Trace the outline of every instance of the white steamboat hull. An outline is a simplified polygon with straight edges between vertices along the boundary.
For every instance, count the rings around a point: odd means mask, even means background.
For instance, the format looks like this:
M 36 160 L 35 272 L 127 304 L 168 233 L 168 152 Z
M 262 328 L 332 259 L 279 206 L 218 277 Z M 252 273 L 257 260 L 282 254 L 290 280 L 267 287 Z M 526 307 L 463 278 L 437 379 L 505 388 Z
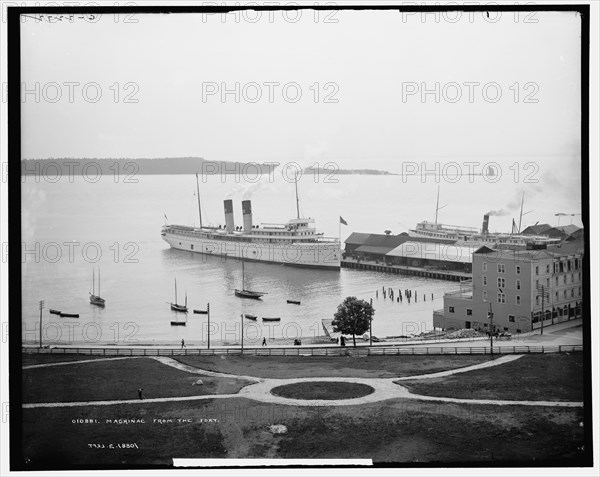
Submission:
M 320 242 L 287 244 L 281 243 L 247 242 L 229 240 L 225 239 L 219 240 L 201 237 L 196 237 L 167 232 L 161 236 L 173 248 L 197 253 L 227 257 L 292 266 L 339 270 L 340 268 L 341 250 L 338 242 Z

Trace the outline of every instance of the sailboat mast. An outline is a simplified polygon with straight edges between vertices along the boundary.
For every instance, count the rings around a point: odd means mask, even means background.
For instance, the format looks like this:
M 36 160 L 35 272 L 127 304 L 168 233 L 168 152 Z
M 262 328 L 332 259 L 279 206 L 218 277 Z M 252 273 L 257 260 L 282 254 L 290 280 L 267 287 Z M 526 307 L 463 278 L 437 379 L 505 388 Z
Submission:
M 175 280 L 175 304 L 177 304 L 177 286 L 176 277 Z
M 95 295 L 95 272 L 93 269 L 93 290 L 92 294 Z
M 198 175 L 196 172 L 197 191 L 198 210 L 199 216 L 199 228 L 202 228 L 202 222 L 201 207 L 199 191 L 199 184 Z
M 298 182 L 297 173 L 296 171 L 295 178 L 295 193 L 296 199 L 297 215 L 297 219 L 300 219 L 299 208 L 298 188 Z
M 521 205 L 520 216 L 518 232 L 519 233 L 521 232 L 521 228 L 523 212 L 524 194 L 524 192 L 523 191 L 522 197 L 522 201 Z
M 439 202 L 439 197 L 440 187 L 438 184 L 437 197 L 436 207 L 435 220 L 435 224 L 437 224 L 438 220 Z

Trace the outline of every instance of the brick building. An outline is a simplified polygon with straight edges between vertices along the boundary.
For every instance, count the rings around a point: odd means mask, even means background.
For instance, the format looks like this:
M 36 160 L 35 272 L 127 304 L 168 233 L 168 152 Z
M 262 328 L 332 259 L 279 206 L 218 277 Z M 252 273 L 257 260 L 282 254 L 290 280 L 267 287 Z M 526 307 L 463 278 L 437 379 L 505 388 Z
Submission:
M 461 283 L 460 291 L 448 293 L 444 295 L 444 309 L 434 311 L 434 327 L 445 329 L 471 328 L 483 331 L 489 330 L 488 311 L 493 311 L 494 330 L 514 332 L 525 332 L 541 326 L 542 317 L 545 316 L 544 324 L 549 324 L 581 316 L 583 299 L 582 276 L 583 242 L 579 241 L 541 249 L 516 250 L 494 250 L 484 246 L 474 252 L 472 266 L 473 280 Z

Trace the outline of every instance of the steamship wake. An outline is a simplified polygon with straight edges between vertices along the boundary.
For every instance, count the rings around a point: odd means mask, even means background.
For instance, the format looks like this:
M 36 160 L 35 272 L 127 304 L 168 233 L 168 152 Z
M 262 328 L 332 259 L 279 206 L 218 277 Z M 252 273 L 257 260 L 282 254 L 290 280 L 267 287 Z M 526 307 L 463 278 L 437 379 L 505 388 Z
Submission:
M 291 266 L 339 270 L 341 254 L 340 241 L 335 238 L 325 238 L 322 233 L 317 233 L 312 218 L 301 218 L 299 213 L 297 187 L 296 183 L 297 218 L 289 220 L 286 224 L 267 224 L 253 225 L 251 200 L 242 200 L 243 227 L 235 227 L 232 200 L 224 200 L 225 227 L 207 227 L 202 225 L 199 190 L 198 193 L 200 228 L 180 225 L 163 225 L 161 232 L 162 237 L 172 248 L 210 255 L 223 256 L 248 260 L 280 264 Z

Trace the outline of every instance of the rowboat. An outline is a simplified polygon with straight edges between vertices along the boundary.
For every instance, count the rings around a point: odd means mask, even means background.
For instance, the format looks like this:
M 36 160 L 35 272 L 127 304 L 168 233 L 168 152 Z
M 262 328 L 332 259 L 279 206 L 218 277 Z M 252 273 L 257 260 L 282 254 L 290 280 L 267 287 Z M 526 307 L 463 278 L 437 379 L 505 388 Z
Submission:
M 71 318 L 79 318 L 79 314 L 67 313 L 62 313 L 61 311 L 60 315 L 61 319 L 62 317 Z
M 246 314 L 243 316 L 247 319 L 255 321 L 257 320 L 257 316 L 255 315 Z
M 51 309 L 49 311 L 50 314 L 60 315 L 62 311 Z
M 297 300 L 289 300 L 288 298 L 287 303 L 289 304 L 293 304 L 300 305 L 301 303 L 301 301 Z
M 196 314 L 208 314 L 208 310 L 193 310 L 193 313 Z
M 262 321 L 273 322 L 279 321 L 282 319 L 279 317 L 275 317 L 267 318 L 269 317 L 264 317 L 263 316 Z

